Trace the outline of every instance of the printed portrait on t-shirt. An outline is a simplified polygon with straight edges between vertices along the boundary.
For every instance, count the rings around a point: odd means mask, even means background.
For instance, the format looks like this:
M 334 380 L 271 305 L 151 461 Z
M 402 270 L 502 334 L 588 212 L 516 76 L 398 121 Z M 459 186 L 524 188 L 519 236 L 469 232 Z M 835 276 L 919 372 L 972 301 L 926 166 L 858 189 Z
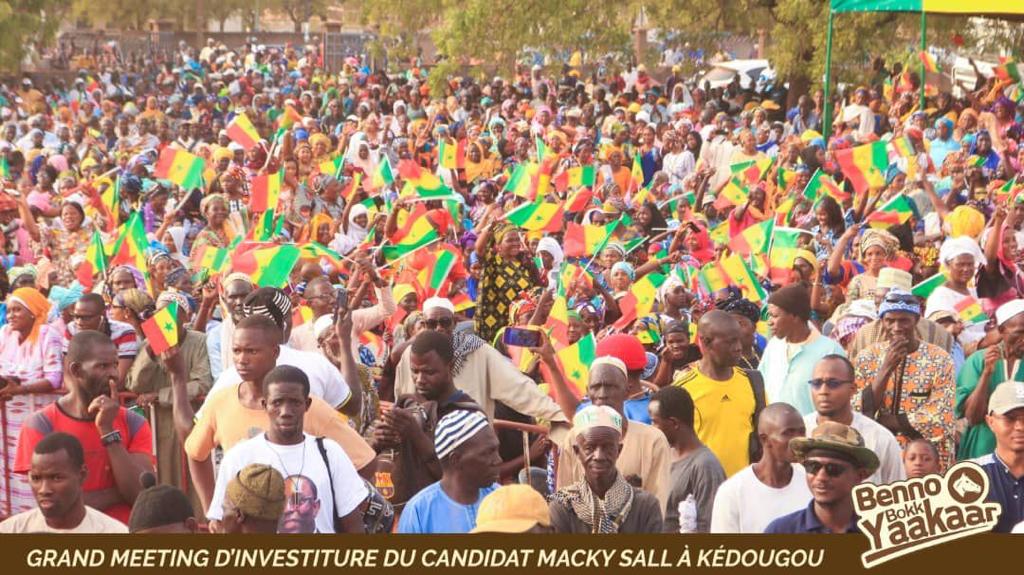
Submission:
M 285 479 L 285 507 L 279 523 L 278 533 L 317 533 L 316 520 L 321 505 L 315 483 L 307 477 L 302 475 L 292 475 Z

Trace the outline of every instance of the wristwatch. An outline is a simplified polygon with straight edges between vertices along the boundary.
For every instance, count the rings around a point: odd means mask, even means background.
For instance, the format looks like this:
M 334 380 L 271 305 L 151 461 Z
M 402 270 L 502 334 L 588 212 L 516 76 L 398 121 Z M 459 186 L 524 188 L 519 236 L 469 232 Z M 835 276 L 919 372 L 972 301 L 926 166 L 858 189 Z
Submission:
M 122 438 L 121 434 L 119 430 L 114 430 L 100 437 L 104 447 L 107 447 L 113 444 L 122 442 Z

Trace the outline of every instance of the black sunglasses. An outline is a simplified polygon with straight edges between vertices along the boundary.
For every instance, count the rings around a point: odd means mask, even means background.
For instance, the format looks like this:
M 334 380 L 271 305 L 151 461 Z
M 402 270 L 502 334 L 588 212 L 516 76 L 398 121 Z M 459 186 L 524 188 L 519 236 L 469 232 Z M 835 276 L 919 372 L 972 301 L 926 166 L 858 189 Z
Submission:
M 842 380 L 831 378 L 816 378 L 808 381 L 808 383 L 813 389 L 818 389 L 823 385 L 827 386 L 830 389 L 836 389 L 847 384 L 853 383 L 853 380 Z
M 851 468 L 847 465 L 831 462 L 826 463 L 815 460 L 804 460 L 803 465 L 808 475 L 816 476 L 823 468 L 829 477 L 835 478 L 840 476 Z
M 452 327 L 454 322 L 453 318 L 443 318 L 439 319 L 423 319 L 423 325 L 428 329 L 434 330 L 440 327 L 446 329 Z

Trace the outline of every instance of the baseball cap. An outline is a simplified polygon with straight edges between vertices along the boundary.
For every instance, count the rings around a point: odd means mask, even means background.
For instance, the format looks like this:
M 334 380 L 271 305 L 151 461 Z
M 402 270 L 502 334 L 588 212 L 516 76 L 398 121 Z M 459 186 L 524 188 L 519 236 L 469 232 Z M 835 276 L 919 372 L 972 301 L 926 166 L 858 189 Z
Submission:
M 513 484 L 500 487 L 485 497 L 480 504 L 477 514 L 477 526 L 470 531 L 474 533 L 523 533 L 538 525 L 549 527 L 551 523 L 549 508 L 543 496 L 528 485 Z
M 797 463 L 802 463 L 810 451 L 819 450 L 835 452 L 842 455 L 856 463 L 858 467 L 866 469 L 870 474 L 879 468 L 880 463 L 878 457 L 872 450 L 867 448 L 860 433 L 851 427 L 837 422 L 825 422 L 815 428 L 810 437 L 793 438 L 790 442 L 790 448 L 796 456 Z
M 989 398 L 989 412 L 1002 415 L 1019 408 L 1024 408 L 1024 382 L 1008 381 L 997 386 Z
M 595 352 L 597 356 L 611 356 L 620 359 L 629 371 L 643 370 L 646 365 L 646 354 L 643 345 L 636 336 L 629 334 L 614 334 L 604 338 L 597 344 Z

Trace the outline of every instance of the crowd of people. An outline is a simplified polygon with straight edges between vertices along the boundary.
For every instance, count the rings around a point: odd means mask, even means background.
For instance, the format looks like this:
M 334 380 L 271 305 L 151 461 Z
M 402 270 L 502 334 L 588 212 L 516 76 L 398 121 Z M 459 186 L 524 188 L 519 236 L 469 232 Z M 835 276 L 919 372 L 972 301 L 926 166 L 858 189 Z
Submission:
M 838 533 L 859 531 L 851 492 L 859 482 L 887 483 L 942 472 L 960 460 L 975 460 L 989 476 L 989 499 L 1003 505 L 996 532 L 1020 530 L 1024 515 L 1024 213 L 1024 110 L 1011 60 L 958 96 L 933 90 L 921 108 L 918 77 L 911 71 L 877 65 L 870 82 L 826 103 L 820 93 L 794 95 L 792 109 L 739 87 L 695 84 L 671 72 L 519 68 L 513 77 L 436 79 L 414 65 L 393 76 L 349 60 L 342 71 L 324 71 L 316 48 L 229 48 L 212 41 L 162 57 L 107 60 L 39 85 L 28 76 L 0 89 L 0 262 L 0 369 L 4 459 L 0 532 L 429 533 L 500 532 L 627 533 Z M 822 126 L 826 106 L 834 107 L 834 125 Z

